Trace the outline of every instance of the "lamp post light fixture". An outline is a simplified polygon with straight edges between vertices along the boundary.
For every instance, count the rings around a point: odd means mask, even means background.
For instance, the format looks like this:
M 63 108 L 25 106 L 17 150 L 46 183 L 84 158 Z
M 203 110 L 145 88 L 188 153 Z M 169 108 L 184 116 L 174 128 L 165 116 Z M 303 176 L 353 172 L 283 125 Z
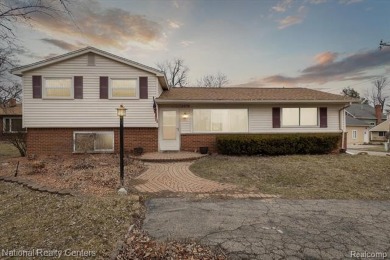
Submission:
M 126 111 L 127 109 L 121 104 L 119 108 L 117 108 L 117 114 L 120 118 L 120 182 L 122 189 L 124 186 L 124 136 L 123 131 L 124 133 L 123 126 L 123 119 L 125 115 L 126 117 Z

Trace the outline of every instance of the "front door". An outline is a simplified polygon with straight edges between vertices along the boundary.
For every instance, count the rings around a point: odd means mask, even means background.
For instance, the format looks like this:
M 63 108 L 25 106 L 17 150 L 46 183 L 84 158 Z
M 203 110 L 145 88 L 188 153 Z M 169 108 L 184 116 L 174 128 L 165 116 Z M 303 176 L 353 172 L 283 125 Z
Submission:
M 364 143 L 369 143 L 369 132 L 367 128 L 365 129 L 364 130 Z
M 161 117 L 159 133 L 160 150 L 165 151 L 176 151 L 180 150 L 180 139 L 179 118 L 178 111 L 174 109 L 165 109 L 161 111 Z

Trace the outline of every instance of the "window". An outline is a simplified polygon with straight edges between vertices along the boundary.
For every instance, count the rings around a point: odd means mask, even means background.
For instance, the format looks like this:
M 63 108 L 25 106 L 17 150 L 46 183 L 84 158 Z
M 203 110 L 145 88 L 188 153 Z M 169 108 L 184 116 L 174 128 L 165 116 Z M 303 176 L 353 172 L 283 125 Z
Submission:
M 352 139 L 357 139 L 357 130 L 353 130 L 352 133 Z
M 121 99 L 126 98 L 124 99 L 138 98 L 138 83 L 137 79 L 111 79 L 110 92 L 110 98 L 117 99 Z
M 22 119 L 20 118 L 3 118 L 3 132 L 6 133 L 11 133 L 26 132 L 26 129 L 22 127 Z
M 379 131 L 381 132 L 378 132 L 379 136 L 381 137 L 385 137 L 387 132 L 383 131 Z
M 114 152 L 114 132 L 74 132 L 74 152 L 82 153 L 83 152 Z
M 248 109 L 193 109 L 193 131 L 196 132 L 248 132 Z
M 316 108 L 282 108 L 282 126 L 317 126 L 318 124 L 318 109 Z
M 375 126 L 377 124 L 374 122 L 370 122 L 370 126 Z
M 45 78 L 44 85 L 44 98 L 63 99 L 69 98 L 73 98 L 72 78 L 57 78 L 52 77 L 54 78 Z

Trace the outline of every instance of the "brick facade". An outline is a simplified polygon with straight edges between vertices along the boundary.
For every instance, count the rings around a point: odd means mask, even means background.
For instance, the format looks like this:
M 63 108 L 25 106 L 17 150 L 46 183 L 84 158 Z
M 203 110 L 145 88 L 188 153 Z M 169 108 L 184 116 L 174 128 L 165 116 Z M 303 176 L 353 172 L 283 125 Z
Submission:
M 219 134 L 182 134 L 181 137 L 181 150 L 184 151 L 199 151 L 199 147 L 203 147 L 205 146 L 209 148 L 209 153 L 213 153 L 217 152 L 216 139 L 217 135 Z
M 73 131 L 114 131 L 114 145 L 115 153 L 119 153 L 119 128 L 29 128 L 27 136 L 27 154 L 30 155 L 34 154 L 37 155 L 53 155 L 51 154 L 62 155 L 66 154 L 68 155 L 73 153 Z M 158 128 L 124 128 L 124 137 L 125 153 L 132 152 L 134 147 L 143 147 L 145 152 L 154 152 L 158 151 Z

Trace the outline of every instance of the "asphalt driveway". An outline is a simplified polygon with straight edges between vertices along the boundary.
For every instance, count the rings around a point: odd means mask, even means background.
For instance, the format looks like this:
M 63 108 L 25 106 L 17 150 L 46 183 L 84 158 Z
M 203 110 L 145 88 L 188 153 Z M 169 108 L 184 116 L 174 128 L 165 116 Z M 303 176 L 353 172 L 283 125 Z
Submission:
M 144 228 L 152 236 L 160 240 L 171 239 L 197 239 L 206 244 L 222 247 L 232 259 L 341 259 L 367 256 L 370 259 L 382 259 L 390 256 L 390 201 L 351 201 L 329 200 L 285 200 L 281 199 L 261 200 L 230 200 L 208 201 L 195 201 L 179 198 L 160 198 L 150 200 L 147 204 L 148 210 L 144 224 Z

